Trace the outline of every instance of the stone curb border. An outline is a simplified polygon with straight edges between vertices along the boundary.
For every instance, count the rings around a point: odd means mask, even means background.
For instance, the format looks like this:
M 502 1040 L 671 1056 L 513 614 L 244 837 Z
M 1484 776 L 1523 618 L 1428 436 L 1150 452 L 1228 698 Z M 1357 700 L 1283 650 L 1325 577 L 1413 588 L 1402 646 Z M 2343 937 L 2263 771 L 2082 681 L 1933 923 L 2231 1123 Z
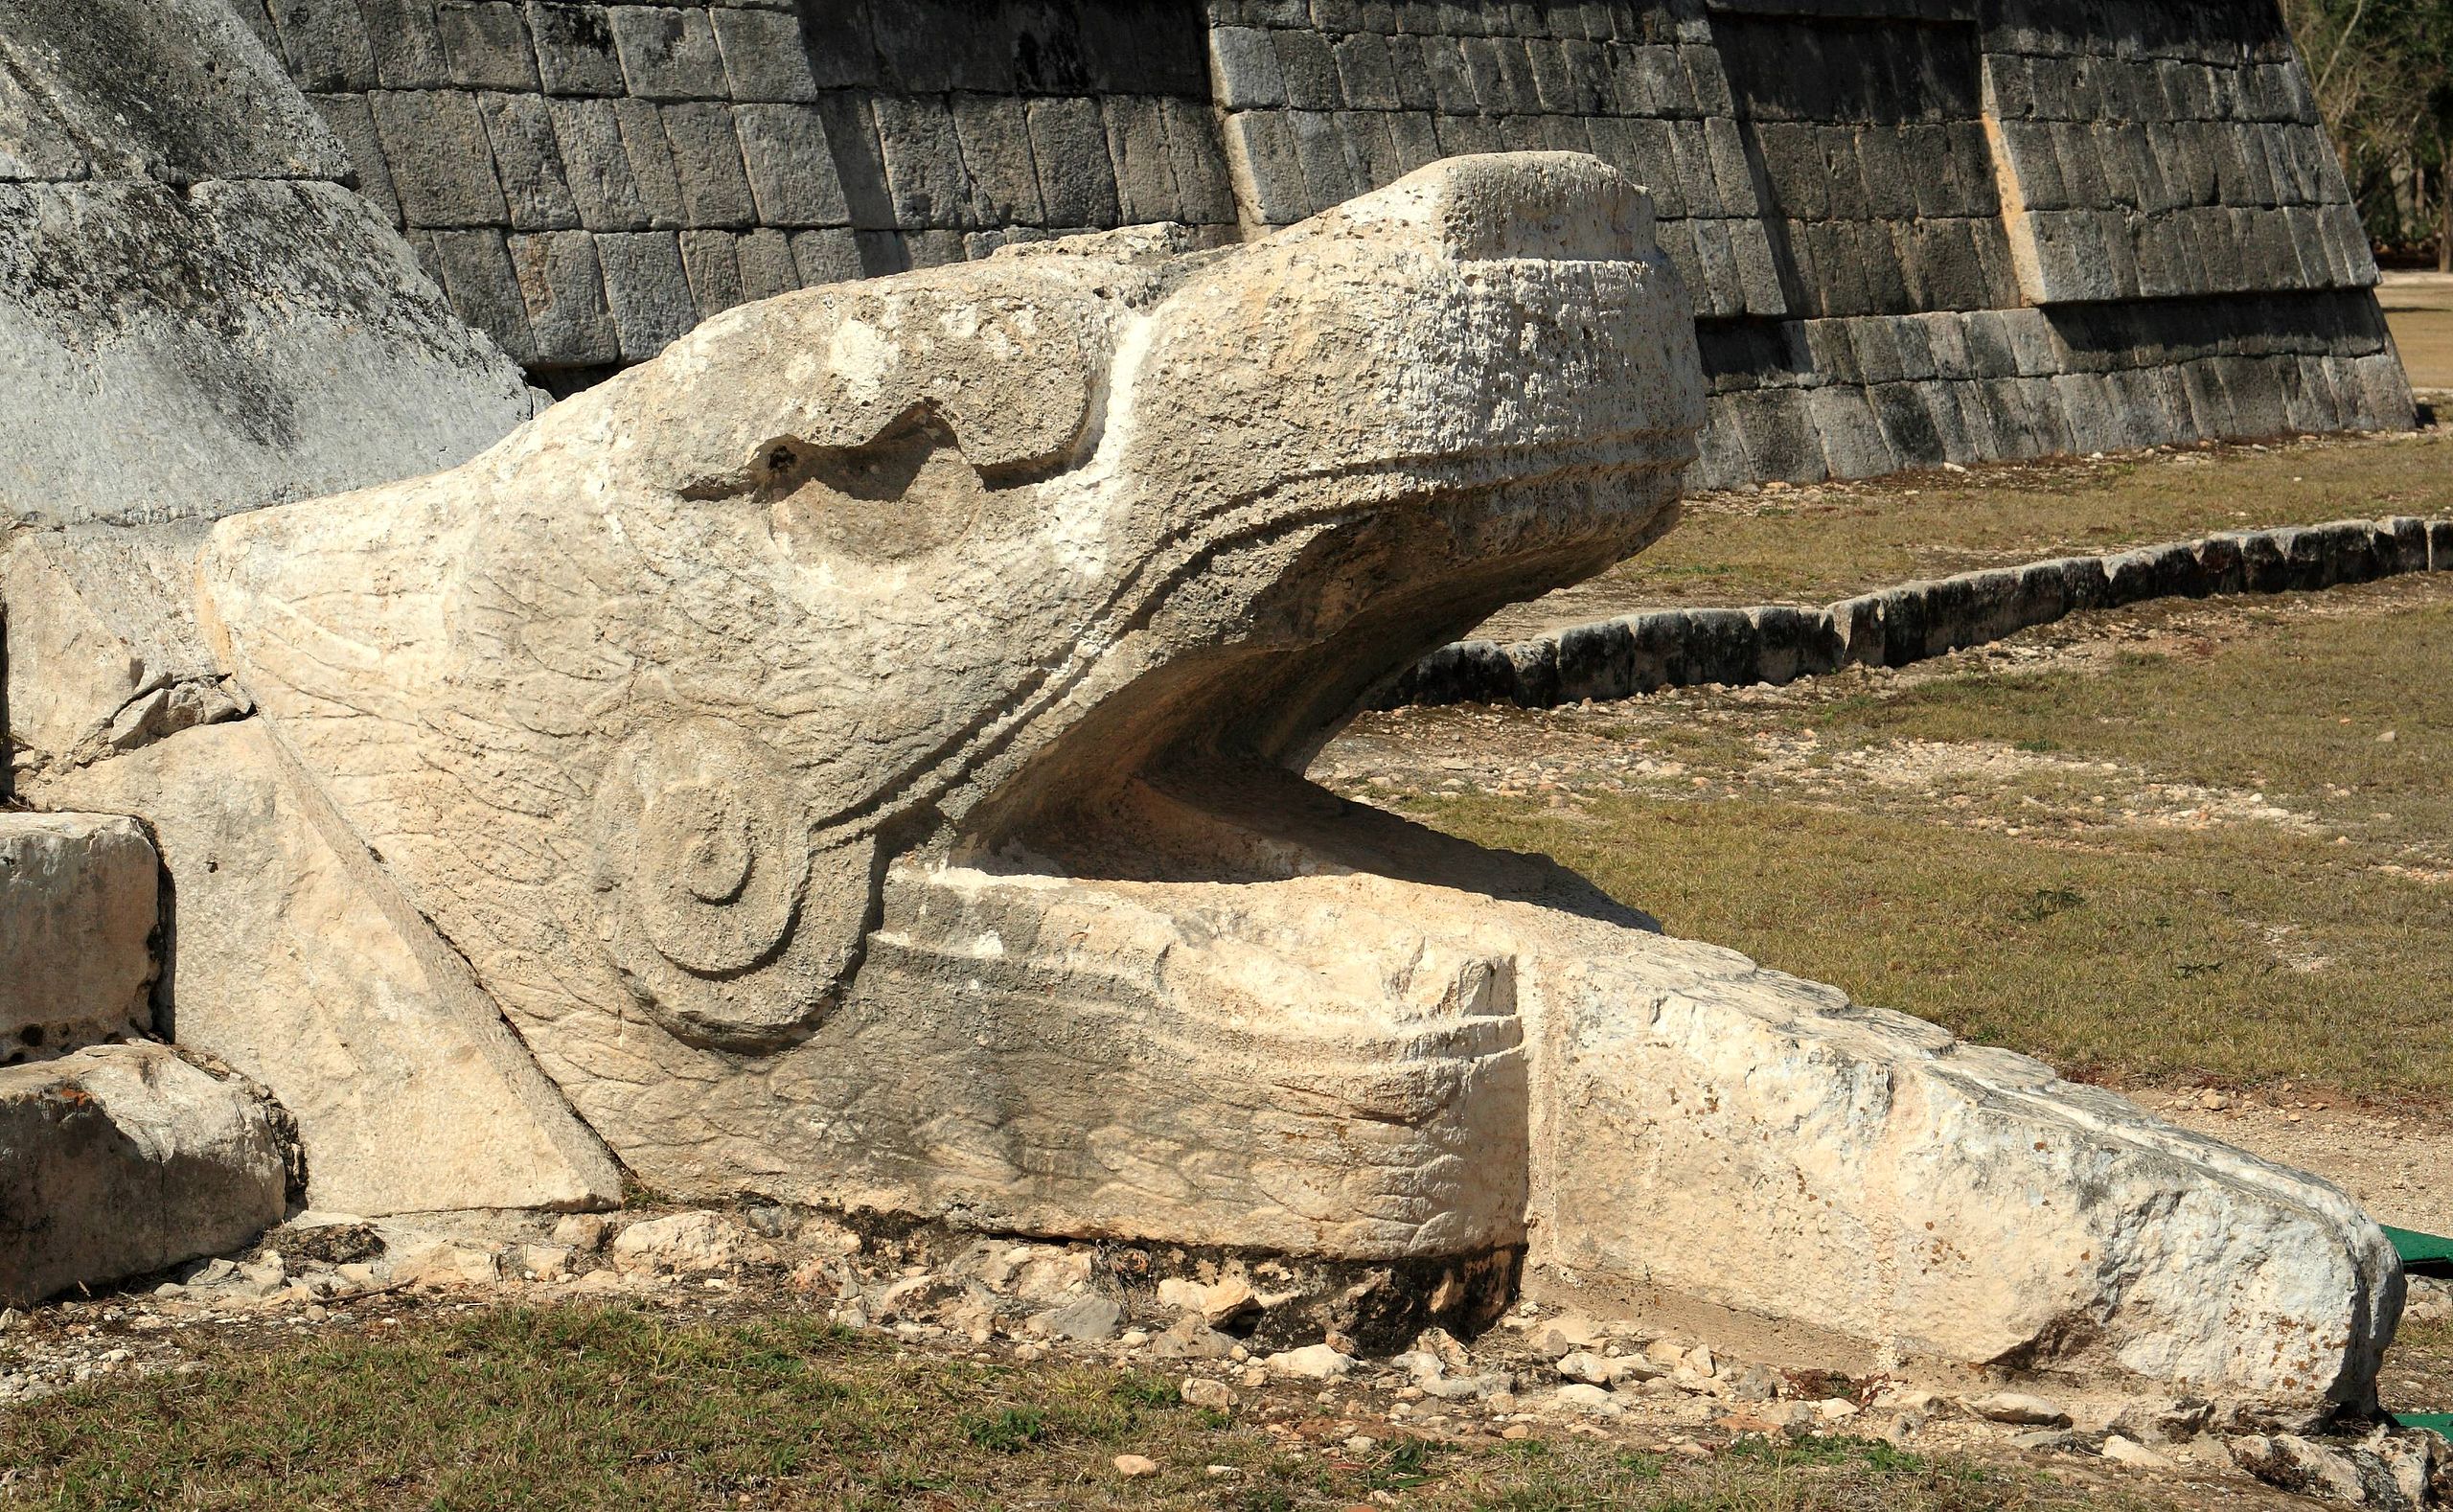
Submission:
M 1857 665 L 1900 667 L 2061 619 L 2068 614 L 2169 597 L 2312 590 L 2423 571 L 2453 571 L 2453 518 L 2393 517 L 2217 535 L 2099 557 L 2069 557 L 1913 583 L 1818 607 L 1782 605 L 1648 611 L 1567 629 L 1509 646 L 1477 639 L 1444 646 L 1395 678 L 1368 705 L 1375 709 L 1473 702 L 1539 707 L 1636 696 L 1668 686 L 1779 684 Z

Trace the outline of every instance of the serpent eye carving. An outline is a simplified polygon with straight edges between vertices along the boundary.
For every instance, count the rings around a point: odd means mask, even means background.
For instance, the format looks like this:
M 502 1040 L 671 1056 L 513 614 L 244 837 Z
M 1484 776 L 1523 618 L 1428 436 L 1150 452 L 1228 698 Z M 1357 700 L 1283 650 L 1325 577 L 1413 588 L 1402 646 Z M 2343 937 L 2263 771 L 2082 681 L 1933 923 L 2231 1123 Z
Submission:
M 771 951 L 791 931 L 806 869 L 806 840 L 786 834 L 775 794 L 762 783 L 745 782 L 721 759 L 697 763 L 669 785 L 644 791 L 633 850 L 634 907 L 648 940 L 664 958 L 696 974 L 718 975 L 748 969 Z
M 769 1049 L 814 1027 L 834 1002 L 856 956 L 870 900 L 870 847 L 864 843 L 814 850 L 805 811 L 778 757 L 765 745 L 713 720 L 691 720 L 636 737 L 610 762 L 597 798 L 600 928 L 635 1000 L 684 1039 L 738 1049 Z

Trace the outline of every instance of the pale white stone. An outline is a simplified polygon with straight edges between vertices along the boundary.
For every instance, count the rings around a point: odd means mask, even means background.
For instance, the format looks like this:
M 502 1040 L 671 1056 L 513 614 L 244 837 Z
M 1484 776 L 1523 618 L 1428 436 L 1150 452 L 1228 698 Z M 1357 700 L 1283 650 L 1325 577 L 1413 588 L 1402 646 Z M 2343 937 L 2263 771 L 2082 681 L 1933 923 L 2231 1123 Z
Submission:
M 2106 1436 L 2100 1452 L 2107 1460 L 2137 1468 L 2167 1471 L 2177 1468 L 2169 1458 L 2121 1435 L 2115 1434 Z
M 167 1027 L 177 1042 L 205 1051 L 265 1086 L 297 1122 L 315 1204 L 369 1215 L 486 1207 L 572 1207 L 619 1202 L 620 1170 L 530 1061 L 496 1009 L 467 978 L 465 966 L 401 899 L 356 841 L 331 825 L 320 799 L 287 780 L 285 759 L 262 721 L 190 729 L 153 746 L 48 778 L 29 792 L 49 805 L 143 816 L 177 888 Z
M 730 1216 L 707 1212 L 688 1212 L 636 1222 L 623 1228 L 613 1239 L 608 1252 L 616 1268 L 628 1271 L 701 1273 L 723 1271 L 745 1261 L 759 1245 L 741 1224 Z
M 1998 1423 L 2063 1428 L 2071 1425 L 2070 1413 L 2057 1403 L 2036 1395 L 2012 1391 L 2001 1391 L 1971 1400 L 1965 1406 L 1977 1415 Z
M 1318 1343 L 1266 1356 L 1262 1363 L 1269 1374 L 1299 1379 L 1325 1380 L 1341 1378 L 1351 1372 L 1358 1362 L 1326 1343 Z
M 1603 1417 L 1616 1417 L 1624 1414 L 1625 1407 L 1613 1393 L 1601 1386 L 1578 1383 L 1558 1387 L 1552 1398 L 1553 1403 L 1560 1410 Z
M 1624 1374 L 1624 1363 L 1580 1350 L 1559 1358 L 1554 1367 L 1561 1376 L 1570 1380 L 1603 1386 L 1612 1386 Z
M 1180 1389 L 1181 1398 L 1189 1405 L 1218 1410 L 1230 1409 L 1238 1401 L 1234 1389 L 1222 1381 L 1196 1376 L 1185 1378 Z

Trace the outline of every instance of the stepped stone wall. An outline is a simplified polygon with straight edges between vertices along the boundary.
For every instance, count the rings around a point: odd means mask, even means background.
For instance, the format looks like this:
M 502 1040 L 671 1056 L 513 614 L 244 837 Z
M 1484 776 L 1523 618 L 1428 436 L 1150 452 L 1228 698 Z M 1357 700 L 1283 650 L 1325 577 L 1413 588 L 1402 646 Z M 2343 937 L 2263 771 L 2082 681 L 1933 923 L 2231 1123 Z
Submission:
M 614 4 L 439 0 L 230 0 L 286 61 L 355 162 L 361 190 L 401 226 L 459 310 L 558 389 L 644 358 L 709 313 L 791 287 L 980 256 L 1011 239 L 1168 218 L 1221 241 L 1295 221 L 1444 155 L 1508 149 L 1590 150 L 1652 188 L 1663 244 L 1693 294 L 1713 400 L 1698 483 L 1865 475 L 1909 466 L 2221 436 L 2407 425 L 2412 401 L 2371 291 L 2376 273 L 2302 69 L 2271 0 L 2113 4 L 2075 0 L 1555 0 L 1482 5 L 1412 0 L 737 1 Z

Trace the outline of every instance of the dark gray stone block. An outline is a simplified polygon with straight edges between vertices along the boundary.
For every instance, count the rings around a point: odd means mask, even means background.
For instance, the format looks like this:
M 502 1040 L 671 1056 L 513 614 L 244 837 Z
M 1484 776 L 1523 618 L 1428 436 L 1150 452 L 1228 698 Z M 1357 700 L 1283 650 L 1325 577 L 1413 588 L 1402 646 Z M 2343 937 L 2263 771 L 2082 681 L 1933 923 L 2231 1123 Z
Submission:
M 1828 475 L 1842 479 L 1874 476 L 1898 470 L 1898 463 L 1891 452 L 1865 391 L 1856 387 L 1836 385 L 1806 391 L 1809 416 L 1823 449 Z
M 1804 389 L 1774 388 L 1729 395 L 1716 403 L 1733 416 L 1755 479 L 1794 482 L 1819 481 L 1829 474 L 1814 431 L 1812 414 Z
M 755 302 L 791 291 L 800 286 L 800 279 L 787 234 L 771 229 L 761 229 L 739 235 L 734 247 L 745 300 Z
M 2193 541 L 2151 546 L 2101 559 L 2106 578 L 2105 606 L 2115 607 L 2160 598 L 2182 596 L 2202 597 L 2212 591 L 2221 577 L 2203 562 Z
M 1225 126 L 1229 160 L 1239 177 L 1239 196 L 1266 225 L 1286 225 L 1310 214 L 1310 201 L 1286 112 L 1275 110 L 1253 110 L 1231 115 Z
M 450 91 L 406 93 L 376 92 L 368 98 L 406 223 L 419 228 L 499 227 L 507 218 L 507 206 L 495 176 L 492 151 L 472 95 Z
M 534 364 L 538 355 L 518 284 L 500 231 L 438 231 L 432 241 L 446 294 L 463 320 L 490 335 L 516 363 Z
M 539 77 L 526 21 L 518 7 L 504 0 L 484 0 L 470 5 L 447 2 L 438 7 L 437 23 L 452 82 L 464 88 L 515 91 L 539 89 Z
M 598 235 L 595 239 L 622 361 L 646 361 L 689 330 L 696 320 L 695 306 L 676 234 L 665 231 Z
M 575 228 L 582 223 L 565 175 L 551 112 L 543 97 L 533 94 L 480 94 L 476 100 L 503 183 L 511 228 L 525 232 Z
M 552 366 L 593 366 L 619 361 L 621 355 L 592 237 L 582 230 L 509 237 L 508 247 L 534 342 L 537 363 Z
M 981 227 L 986 223 L 966 173 L 954 121 L 944 96 L 911 96 L 881 92 L 872 102 L 893 202 L 893 222 L 904 229 Z
M 1871 386 L 1866 392 L 1885 444 L 1894 463 L 1901 468 L 1932 466 L 1947 459 L 1949 453 L 1940 429 L 1927 401 L 1924 384 L 1893 382 Z
M 1100 102 L 1111 160 L 1115 169 L 1121 221 L 1126 224 L 1184 220 L 1175 181 L 1161 104 L 1155 96 L 1111 95 Z
M 710 17 L 733 101 L 750 103 L 814 103 L 818 88 L 795 11 L 721 8 L 711 11 Z
M 843 227 L 795 232 L 790 238 L 792 256 L 800 286 L 806 287 L 845 281 L 864 276 L 862 254 L 854 232 Z
M 1017 89 L 1014 38 L 992 9 L 961 0 L 888 0 L 869 6 L 871 28 L 883 66 L 883 83 L 890 90 L 907 93 L 938 93 L 954 90 L 1004 93 Z M 1078 68 L 1079 34 L 1070 25 L 1066 24 L 1067 68 L 1062 76 L 1041 81 L 1043 87 L 1089 88 L 1092 80 Z
M 652 4 L 608 7 L 608 17 L 629 94 L 643 100 L 669 101 L 722 99 L 729 94 L 729 81 L 706 10 Z
M 660 115 L 679 183 L 685 224 L 695 228 L 747 227 L 759 219 L 745 172 L 731 104 L 717 103 L 684 103 L 661 106 Z
M 1429 104 L 1427 86 L 1424 99 L 1407 100 L 1401 95 L 1397 71 L 1391 61 L 1388 40 L 1384 36 L 1364 33 L 1340 36 L 1334 44 L 1334 58 L 1339 83 L 1339 91 L 1347 105 L 1359 109 L 1392 110 L 1405 106 L 1423 108 Z
M 1506 150 L 1497 122 L 1478 115 L 1435 115 L 1433 120 L 1443 155 L 1449 156 Z
M 300 87 L 310 92 L 362 92 L 378 85 L 375 56 L 363 17 L 355 5 L 335 5 L 327 0 L 272 0 L 270 11 L 280 40 L 283 59 Z
M 377 81 L 386 89 L 414 89 L 441 87 L 451 80 L 432 0 L 357 0 L 374 55 Z
M 611 107 L 634 181 L 652 227 L 676 229 L 690 223 L 682 199 L 679 173 L 658 107 L 647 99 L 629 98 L 612 101 Z
M 825 3 L 802 6 L 800 11 L 812 74 L 821 90 L 874 85 L 881 80 L 883 67 L 878 56 L 869 12 L 869 0 L 829 0 Z
M 1545 637 L 1505 647 L 1502 650 L 1512 668 L 1512 699 L 1521 706 L 1534 708 L 1554 706 L 1560 701 L 1556 641 Z
M 1461 37 L 1458 43 L 1477 110 L 1487 116 L 1503 116 L 1530 112 L 1538 108 L 1538 100 L 1518 97 L 1515 87 L 1516 80 L 1525 70 L 1522 64 L 1514 71 L 1502 68 L 1501 50 L 1511 45 L 1521 48 L 1513 39 L 1479 36 Z
M 404 222 L 372 114 L 364 97 L 354 94 L 311 96 L 309 100 L 349 156 L 354 187 L 379 210 L 396 228 Z
M 698 316 L 701 320 L 744 303 L 745 295 L 735 247 L 734 233 L 718 230 L 692 230 L 679 233 L 679 248 Z
M 645 229 L 649 218 L 610 103 L 597 98 L 559 98 L 548 102 L 566 178 L 581 225 L 592 231 L 621 231 Z
M 1400 111 L 1387 114 L 1386 126 L 1398 158 L 1401 172 L 1410 172 L 1437 160 L 1442 155 L 1433 120 L 1427 112 Z
M 1351 152 L 1338 117 L 1324 113 L 1290 110 L 1285 116 L 1302 175 L 1308 203 L 1313 211 L 1324 210 L 1364 192 L 1368 187 L 1363 163 Z
M 1218 26 L 1209 32 L 1214 95 L 1219 105 L 1229 110 L 1281 107 L 1287 103 L 1287 83 L 1270 33 L 1241 26 Z
M 625 86 L 610 24 L 605 6 L 589 4 L 535 4 L 529 12 L 542 87 L 548 94 L 563 96 L 612 96 L 624 93 Z
M 1177 186 L 1181 218 L 1188 223 L 1204 225 L 1233 225 L 1238 218 L 1233 191 L 1227 176 L 1226 154 L 1215 115 L 1204 105 L 1170 97 L 1159 102 L 1172 173 Z
M 1685 622 L 1683 643 L 1665 670 L 1668 682 L 1678 686 L 1722 685 L 1747 687 L 1760 680 L 1760 635 L 1748 610 L 1736 608 L 1700 608 L 1678 611 Z
M 1668 137 L 1670 148 L 1669 166 L 1675 173 L 1685 213 L 1691 218 L 1718 218 L 1724 215 L 1718 184 L 1713 174 L 1709 149 L 1699 122 L 1681 121 L 1671 123 Z
M 1886 665 L 1884 596 L 1873 593 L 1832 604 L 1827 610 L 1840 647 L 1834 669 L 1853 665 L 1877 666 Z
M 1347 106 L 1335 57 L 1327 38 L 1315 30 L 1307 29 L 1275 31 L 1269 34 L 1284 84 L 1285 102 L 1293 109 L 1334 110 Z
M 1634 640 L 1628 626 L 1619 619 L 1574 627 L 1543 639 L 1550 642 L 1554 699 L 1564 703 L 1586 699 L 1606 700 L 1626 697 L 1635 690 L 1631 685 Z
M 816 107 L 791 104 L 747 104 L 736 106 L 735 117 L 746 172 L 762 223 L 781 227 L 840 226 L 850 222 L 845 195 L 829 144 L 828 127 Z
M 1027 122 L 1042 200 L 1052 226 L 1112 226 L 1118 223 L 1119 206 L 1113 166 L 1109 157 L 1105 126 L 1095 102 L 1085 98 L 1060 99 L 1034 99 L 1026 104 Z
M 950 96 L 953 127 L 979 223 L 995 226 L 1039 226 L 1046 224 L 1031 153 L 1022 101 L 1014 97 L 966 93 Z M 1163 138 L 1152 145 L 1163 149 Z
M 1747 610 L 1756 640 L 1755 676 L 1758 681 L 1781 686 L 1800 677 L 1829 675 L 1843 665 L 1844 644 L 1834 617 L 1828 610 L 1789 606 L 1765 606 Z

